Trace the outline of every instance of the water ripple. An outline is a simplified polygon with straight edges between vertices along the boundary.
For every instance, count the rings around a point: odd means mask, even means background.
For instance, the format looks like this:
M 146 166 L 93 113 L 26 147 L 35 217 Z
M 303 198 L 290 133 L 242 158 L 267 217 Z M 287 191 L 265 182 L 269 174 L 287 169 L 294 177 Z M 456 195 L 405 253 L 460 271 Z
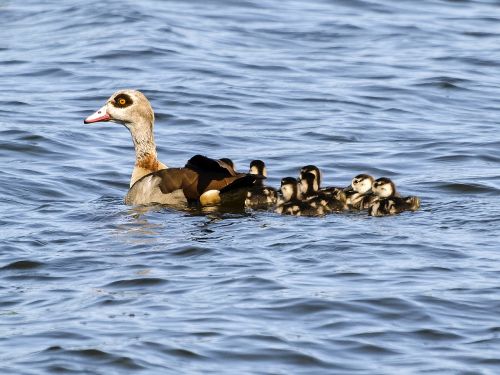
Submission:
M 393 2 L 383 0 L 271 2 L 267 0 L 155 1 L 130 2 L 119 7 L 93 0 L 67 3 L 26 1 L 0 4 L 0 82 L 0 181 L 0 374 L 204 373 L 357 374 L 375 373 L 499 373 L 498 274 L 498 230 L 500 179 L 498 175 L 499 22 L 498 3 L 478 0 L 457 1 Z M 127 207 L 123 203 L 135 157 L 128 129 L 114 123 L 83 125 L 81 120 L 100 107 L 114 90 L 125 87 L 142 89 L 151 101 L 156 115 L 155 132 L 159 158 L 170 166 L 181 166 L 194 154 L 232 158 L 239 171 L 246 171 L 251 160 L 259 157 L 268 163 L 268 184 L 276 187 L 283 176 L 296 176 L 302 164 L 318 164 L 326 184 L 345 186 L 360 172 L 393 178 L 402 194 L 422 197 L 422 210 L 378 220 L 359 212 L 317 218 L 288 218 L 269 212 L 233 212 L 152 207 Z

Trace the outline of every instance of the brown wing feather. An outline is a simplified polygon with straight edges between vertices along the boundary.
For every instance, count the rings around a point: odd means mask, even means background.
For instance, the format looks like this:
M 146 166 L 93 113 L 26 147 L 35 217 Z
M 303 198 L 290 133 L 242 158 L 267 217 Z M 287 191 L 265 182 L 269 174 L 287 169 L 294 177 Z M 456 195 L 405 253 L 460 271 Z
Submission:
M 226 176 L 236 176 L 237 174 L 233 168 L 227 163 L 223 161 L 214 159 L 201 155 L 195 155 L 186 163 L 185 167 L 191 169 L 195 171 L 202 171 L 208 173 L 212 173 L 218 175 L 220 174 Z
M 144 194 L 140 190 L 141 184 L 150 183 L 146 186 L 153 186 L 160 190 L 162 194 L 169 194 L 182 188 L 184 196 L 189 200 L 198 200 L 203 193 L 208 190 L 220 190 L 228 187 L 228 189 L 252 186 L 256 180 L 264 178 L 262 176 L 237 173 L 226 163 L 199 155 L 196 155 L 190 159 L 184 168 L 170 168 L 154 172 L 145 176 L 136 182 L 131 188 L 128 195 L 131 197 L 138 194 Z

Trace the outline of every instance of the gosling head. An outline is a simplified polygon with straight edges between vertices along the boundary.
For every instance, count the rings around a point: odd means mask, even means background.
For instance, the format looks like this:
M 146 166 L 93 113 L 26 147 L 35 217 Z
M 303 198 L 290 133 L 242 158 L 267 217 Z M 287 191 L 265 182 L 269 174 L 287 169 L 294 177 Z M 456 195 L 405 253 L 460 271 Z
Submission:
M 389 178 L 383 177 L 374 181 L 372 186 L 372 190 L 375 195 L 379 197 L 384 198 L 392 197 L 396 195 L 396 188 L 394 183 Z
M 301 175 L 299 179 L 299 191 L 301 196 L 305 195 L 306 196 L 314 195 L 318 192 L 319 188 L 318 180 L 316 174 L 315 174 L 311 172 L 304 172 L 306 173 L 301 173 Z
M 365 194 L 369 192 L 372 188 L 373 183 L 375 179 L 371 176 L 366 174 L 359 174 L 353 178 L 351 185 L 353 190 L 360 194 Z
M 234 170 L 235 168 L 234 162 L 231 159 L 227 158 L 220 158 L 222 159 L 218 159 L 222 162 L 226 164 Z
M 107 122 L 107 121 L 119 123 L 124 125 L 131 130 L 138 126 L 149 126 L 152 128 L 154 121 L 154 113 L 150 103 L 143 93 L 139 91 L 127 89 L 128 90 L 120 90 L 114 93 L 107 101 L 105 105 L 84 120 L 85 124 L 100 122 Z
M 252 162 L 251 160 L 249 172 L 251 174 L 261 175 L 265 177 L 267 177 L 267 170 L 265 164 L 262 160 L 253 160 Z
M 280 190 L 283 197 L 284 202 L 287 202 L 292 200 L 297 199 L 298 189 L 298 183 L 296 179 L 291 177 L 286 177 L 281 180 L 281 183 Z
M 321 185 L 321 173 L 318 167 L 314 165 L 305 165 L 307 166 L 303 166 L 300 171 L 300 177 L 298 178 L 302 178 L 302 175 L 306 173 L 311 173 L 315 175 L 318 186 L 318 191 Z

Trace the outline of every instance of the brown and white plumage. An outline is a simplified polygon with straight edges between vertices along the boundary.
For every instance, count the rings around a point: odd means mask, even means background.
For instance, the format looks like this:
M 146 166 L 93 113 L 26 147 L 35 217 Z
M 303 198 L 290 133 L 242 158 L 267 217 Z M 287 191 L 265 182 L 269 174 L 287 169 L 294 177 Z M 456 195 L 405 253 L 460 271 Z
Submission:
M 351 182 L 351 186 L 345 189 L 345 193 L 347 198 L 347 203 L 349 208 L 357 210 L 367 209 L 373 201 L 379 198 L 372 193 L 372 186 L 374 179 L 371 175 L 365 174 L 359 174 L 353 178 Z
M 231 165 L 226 162 L 208 158 L 200 155 L 193 156 L 183 168 L 168 168 L 158 160 L 153 132 L 154 122 L 154 112 L 147 98 L 138 90 L 121 90 L 114 93 L 100 109 L 85 119 L 86 124 L 107 121 L 123 124 L 130 131 L 134 145 L 136 157 L 135 163 L 130 182 L 130 188 L 125 199 L 126 204 L 148 204 L 152 203 L 171 204 L 186 202 L 218 203 L 220 199 L 219 192 L 223 192 L 231 189 L 251 186 L 261 178 L 244 173 L 236 173 Z
M 281 180 L 280 193 L 281 191 L 281 197 L 275 210 L 278 213 L 286 215 L 301 216 L 321 216 L 331 212 L 331 210 L 326 201 L 321 199 L 301 200 L 299 197 L 299 184 L 296 178 L 290 177 L 286 177 Z
M 333 187 L 330 187 L 326 189 L 319 189 L 319 185 L 317 181 L 317 175 L 310 172 L 300 173 L 299 182 L 299 186 L 300 196 L 303 201 L 313 204 L 318 204 L 327 208 L 328 210 L 337 212 L 347 210 L 346 196 L 342 189 Z

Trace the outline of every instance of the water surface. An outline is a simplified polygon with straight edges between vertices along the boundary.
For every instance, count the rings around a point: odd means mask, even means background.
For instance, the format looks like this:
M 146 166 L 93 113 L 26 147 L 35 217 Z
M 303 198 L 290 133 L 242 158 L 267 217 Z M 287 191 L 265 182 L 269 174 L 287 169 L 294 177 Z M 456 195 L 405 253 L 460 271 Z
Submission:
M 499 234 L 500 196 L 498 119 L 500 114 L 500 3 L 486 0 L 451 1 L 303 0 L 276 2 L 267 0 L 74 2 L 0 1 L 0 373 L 5 374 L 201 374 L 241 373 L 268 374 L 465 373 L 497 374 L 500 370 Z M 138 88 L 149 97 L 156 112 L 156 140 L 161 161 L 179 167 L 193 154 L 232 158 L 241 171 L 257 157 L 268 162 L 269 184 L 276 186 L 282 177 L 296 174 L 301 165 L 315 163 L 323 170 L 326 183 L 346 185 L 354 175 L 364 172 L 395 179 L 402 193 L 421 196 L 422 210 L 379 219 L 356 213 L 315 218 L 293 218 L 262 212 L 200 214 L 161 207 L 127 207 L 123 203 L 134 159 L 130 136 L 124 127 L 108 123 L 83 125 L 82 119 L 100 107 L 115 89 Z

